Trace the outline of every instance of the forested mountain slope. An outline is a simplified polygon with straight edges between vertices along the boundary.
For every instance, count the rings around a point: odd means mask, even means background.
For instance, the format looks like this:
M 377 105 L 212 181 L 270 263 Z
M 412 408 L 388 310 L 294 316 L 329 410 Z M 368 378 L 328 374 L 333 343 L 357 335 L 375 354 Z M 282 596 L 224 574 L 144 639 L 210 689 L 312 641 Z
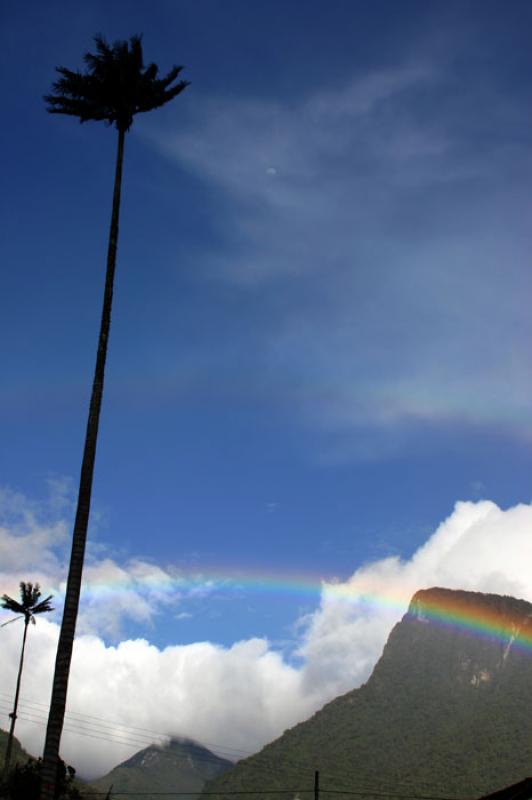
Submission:
M 295 790 L 288 794 L 270 795 L 268 800 L 311 797 L 315 770 L 319 770 L 321 790 L 352 790 L 378 794 L 476 797 L 532 775 L 532 604 L 508 597 L 432 588 L 415 594 L 408 612 L 393 629 L 381 657 L 367 683 L 331 702 L 307 721 L 295 726 L 255 755 L 238 763 L 233 770 L 209 783 L 205 789 L 228 798 L 233 791 Z M 341 800 L 341 795 L 323 793 L 323 797 Z

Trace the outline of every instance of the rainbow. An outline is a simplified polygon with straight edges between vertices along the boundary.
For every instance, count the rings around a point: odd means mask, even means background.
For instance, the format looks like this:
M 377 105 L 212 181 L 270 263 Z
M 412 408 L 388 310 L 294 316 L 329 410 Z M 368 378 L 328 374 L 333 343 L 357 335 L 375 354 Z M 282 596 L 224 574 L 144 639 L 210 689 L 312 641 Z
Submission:
M 511 646 L 532 653 L 532 605 L 523 600 L 495 595 L 482 595 L 474 592 L 454 591 L 439 588 L 417 592 L 410 605 L 408 614 L 412 618 L 420 620 L 429 620 L 434 623 L 450 627 L 489 640 L 495 640 L 507 648 Z
M 130 565 L 113 577 L 98 577 L 98 568 L 91 576 L 90 569 L 82 595 L 89 600 L 101 600 L 117 593 L 137 592 L 147 596 L 173 596 L 184 599 L 220 594 L 244 597 L 250 594 L 308 599 L 316 606 L 320 603 L 337 602 L 350 604 L 353 615 L 368 620 L 385 617 L 392 625 L 406 613 L 411 617 L 428 621 L 487 639 L 493 639 L 532 652 L 532 605 L 523 601 L 510 600 L 496 595 L 486 595 L 446 589 L 421 590 L 413 596 L 412 587 L 392 579 L 388 582 L 382 578 L 378 582 L 359 573 L 346 582 L 309 574 L 296 576 L 259 570 L 227 570 L 203 569 L 195 573 L 176 572 L 172 574 L 152 565 Z

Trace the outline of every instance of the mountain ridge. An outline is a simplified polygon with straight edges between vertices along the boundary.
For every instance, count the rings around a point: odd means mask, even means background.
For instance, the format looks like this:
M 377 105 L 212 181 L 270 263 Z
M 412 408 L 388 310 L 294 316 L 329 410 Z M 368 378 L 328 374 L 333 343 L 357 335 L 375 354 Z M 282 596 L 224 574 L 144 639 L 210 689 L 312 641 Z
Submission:
M 460 794 L 478 797 L 532 775 L 532 717 L 528 712 L 528 698 L 532 698 L 532 662 L 530 650 L 515 645 L 515 627 L 532 643 L 532 604 L 511 597 L 435 587 L 416 592 L 404 617 L 393 627 L 382 654 L 366 684 L 331 701 L 309 719 L 295 726 L 254 755 L 238 763 L 231 772 L 210 782 L 205 788 L 220 800 L 233 791 L 280 791 L 271 797 L 287 800 L 281 790 L 313 791 L 314 770 L 321 770 L 321 787 L 332 789 L 340 784 L 379 794 L 401 785 L 418 794 Z M 435 609 L 443 609 L 438 618 Z
M 206 781 L 212 778 L 233 766 L 232 762 L 217 756 L 197 741 L 183 737 L 173 737 L 163 744 L 153 744 L 134 754 L 102 777 L 88 782 L 89 787 L 105 792 L 113 785 L 113 792 L 120 792 L 122 797 L 126 800 L 139 792 L 143 793 L 144 800 L 156 800 L 160 793 L 178 791 L 183 800 L 196 800 Z

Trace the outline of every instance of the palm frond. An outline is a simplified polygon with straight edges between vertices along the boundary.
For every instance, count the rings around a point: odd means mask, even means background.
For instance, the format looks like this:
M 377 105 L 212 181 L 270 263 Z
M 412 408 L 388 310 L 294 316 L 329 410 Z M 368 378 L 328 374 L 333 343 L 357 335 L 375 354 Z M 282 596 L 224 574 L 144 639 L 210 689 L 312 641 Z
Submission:
M 96 44 L 96 48 L 99 55 L 102 59 L 107 60 L 112 60 L 113 56 L 113 49 L 106 41 L 102 34 L 95 34 L 94 40 Z M 92 54 L 86 53 L 85 58 L 90 58 Z
M 39 583 L 24 582 L 20 582 L 20 602 L 15 600 L 6 594 L 3 595 L 0 602 L 2 608 L 11 611 L 16 614 L 24 616 L 27 622 L 31 621 L 34 623 L 33 615 L 48 612 L 54 610 L 50 604 L 53 597 L 52 594 L 41 601 L 41 593 Z
M 147 81 L 154 81 L 157 77 L 158 71 L 158 67 L 155 63 L 151 63 L 146 69 L 144 75 L 144 79 Z
M 114 42 L 111 46 L 100 34 L 93 38 L 96 46 L 96 53 L 85 53 L 84 58 L 86 72 L 74 71 L 62 66 L 56 68 L 60 77 L 52 84 L 52 92 L 44 97 L 49 113 L 77 116 L 82 123 L 90 120 L 103 121 L 123 131 L 130 129 L 135 113 L 148 111 L 166 104 L 190 84 L 186 80 L 172 86 L 183 67 L 173 67 L 165 77 L 158 78 L 158 66 L 152 62 L 145 68 L 142 47 L 142 36 L 136 35 L 127 40 Z
M 1 598 L 1 606 L 5 609 L 17 614 L 24 614 L 24 609 L 22 605 L 12 598 L 5 594 Z
M 50 595 L 32 608 L 32 615 L 53 611 L 55 609 L 49 604 L 54 596 Z
M 25 610 L 29 610 L 38 603 L 41 595 L 39 583 L 34 584 L 30 582 L 20 582 L 20 589 L 21 603 Z

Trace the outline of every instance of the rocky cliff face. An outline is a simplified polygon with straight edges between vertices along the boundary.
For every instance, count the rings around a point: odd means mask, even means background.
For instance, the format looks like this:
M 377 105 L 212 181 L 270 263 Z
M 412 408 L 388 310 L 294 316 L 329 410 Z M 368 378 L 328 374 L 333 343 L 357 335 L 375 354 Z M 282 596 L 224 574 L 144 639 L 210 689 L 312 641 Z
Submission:
M 319 769 L 322 790 L 352 790 L 375 796 L 383 794 L 459 796 L 477 797 L 532 774 L 532 605 L 513 598 L 432 588 L 415 594 L 408 612 L 395 627 L 367 684 L 334 700 L 307 721 L 290 730 L 253 757 L 241 762 L 230 772 L 207 785 L 208 790 L 223 793 L 236 790 L 294 790 L 293 795 L 312 790 L 314 770 Z

